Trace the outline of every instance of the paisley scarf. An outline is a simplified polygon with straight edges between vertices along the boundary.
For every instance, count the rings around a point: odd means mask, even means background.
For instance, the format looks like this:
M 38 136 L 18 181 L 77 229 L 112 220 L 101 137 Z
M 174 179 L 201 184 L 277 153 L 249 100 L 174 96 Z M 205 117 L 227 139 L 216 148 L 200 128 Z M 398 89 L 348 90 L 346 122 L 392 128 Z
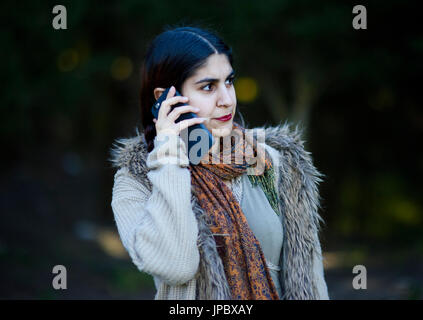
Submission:
M 245 129 L 238 124 L 234 122 L 230 139 L 231 145 L 225 148 L 224 144 L 228 141 L 227 137 L 219 139 L 220 148 L 219 152 L 209 152 L 199 164 L 189 166 L 193 188 L 199 203 L 206 213 L 209 226 L 215 237 L 217 250 L 223 263 L 225 273 L 231 292 L 232 299 L 245 300 L 266 300 L 279 299 L 278 294 L 266 264 L 264 255 L 259 243 L 249 226 L 240 205 L 229 188 L 223 181 L 232 179 L 246 173 L 254 185 L 260 185 L 273 208 L 277 211 L 277 198 L 274 183 L 273 170 L 269 155 L 262 146 L 259 146 L 256 139 L 250 135 L 245 133 Z M 262 148 L 263 152 L 259 152 L 258 147 Z

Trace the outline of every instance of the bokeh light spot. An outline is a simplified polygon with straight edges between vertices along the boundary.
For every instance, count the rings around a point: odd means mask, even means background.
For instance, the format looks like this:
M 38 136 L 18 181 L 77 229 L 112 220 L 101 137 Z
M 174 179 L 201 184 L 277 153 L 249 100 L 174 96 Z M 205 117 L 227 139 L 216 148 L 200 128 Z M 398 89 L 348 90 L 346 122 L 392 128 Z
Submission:
M 240 77 L 235 83 L 235 91 L 236 89 L 237 100 L 244 103 L 249 103 L 255 100 L 257 96 L 258 92 L 258 88 L 257 83 L 254 78 L 246 77 Z
M 79 56 L 77 51 L 73 49 L 67 49 L 60 53 L 57 60 L 57 65 L 58 69 L 62 72 L 67 72 L 71 71 L 75 69 L 79 62 Z
M 131 74 L 133 69 L 133 65 L 131 60 L 129 58 L 125 57 L 117 57 L 113 62 L 111 66 L 111 73 L 113 78 L 120 81 L 127 79 Z
M 116 258 L 126 258 L 127 254 L 120 240 L 120 239 L 119 235 L 114 231 L 105 229 L 103 230 L 99 230 L 97 234 L 97 241 L 98 243 L 107 254 Z

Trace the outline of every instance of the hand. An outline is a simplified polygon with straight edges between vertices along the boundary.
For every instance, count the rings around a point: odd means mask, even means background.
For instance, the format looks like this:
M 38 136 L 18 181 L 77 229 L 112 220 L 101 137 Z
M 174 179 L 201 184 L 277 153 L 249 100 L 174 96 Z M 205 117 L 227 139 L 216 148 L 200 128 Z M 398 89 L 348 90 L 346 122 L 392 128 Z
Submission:
M 189 100 L 187 97 L 179 96 L 175 96 L 176 89 L 172 86 L 167 95 L 166 99 L 162 103 L 158 115 L 158 119 L 152 119 L 155 124 L 157 134 L 162 133 L 174 134 L 179 135 L 181 131 L 190 126 L 196 124 L 204 122 L 207 118 L 195 118 L 183 120 L 175 124 L 175 122 L 179 117 L 182 113 L 191 112 L 197 113 L 199 109 L 189 105 L 187 105 L 175 108 L 170 112 L 171 106 L 178 103 L 185 103 Z

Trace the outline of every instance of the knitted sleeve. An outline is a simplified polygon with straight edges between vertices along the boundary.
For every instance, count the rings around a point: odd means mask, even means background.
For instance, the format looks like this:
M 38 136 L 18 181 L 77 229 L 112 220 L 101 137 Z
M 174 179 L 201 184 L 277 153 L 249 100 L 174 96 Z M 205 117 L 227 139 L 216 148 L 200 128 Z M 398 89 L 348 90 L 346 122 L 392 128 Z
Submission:
M 112 208 L 119 233 L 123 244 L 130 255 L 134 263 L 140 270 L 148 273 L 171 285 L 179 285 L 187 282 L 195 276 L 199 263 L 199 253 L 197 245 L 198 226 L 191 205 L 191 184 L 190 171 L 185 167 L 189 164 L 185 151 L 185 145 L 179 136 L 173 135 L 156 136 L 154 143 L 155 147 L 147 157 L 147 166 L 151 169 L 147 174 L 152 186 L 151 192 L 142 184 L 136 180 L 126 168 L 119 169 L 115 176 L 112 201 Z

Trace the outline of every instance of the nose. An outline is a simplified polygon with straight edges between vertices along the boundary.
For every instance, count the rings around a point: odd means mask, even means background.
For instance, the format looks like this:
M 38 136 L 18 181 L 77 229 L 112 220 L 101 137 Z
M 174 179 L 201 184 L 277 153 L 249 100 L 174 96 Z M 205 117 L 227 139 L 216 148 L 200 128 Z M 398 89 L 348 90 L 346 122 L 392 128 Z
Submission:
M 231 92 L 230 90 L 232 90 L 231 88 L 227 88 L 224 84 L 221 88 L 220 86 L 219 93 L 217 102 L 217 106 L 222 106 L 229 107 L 233 104 Z

